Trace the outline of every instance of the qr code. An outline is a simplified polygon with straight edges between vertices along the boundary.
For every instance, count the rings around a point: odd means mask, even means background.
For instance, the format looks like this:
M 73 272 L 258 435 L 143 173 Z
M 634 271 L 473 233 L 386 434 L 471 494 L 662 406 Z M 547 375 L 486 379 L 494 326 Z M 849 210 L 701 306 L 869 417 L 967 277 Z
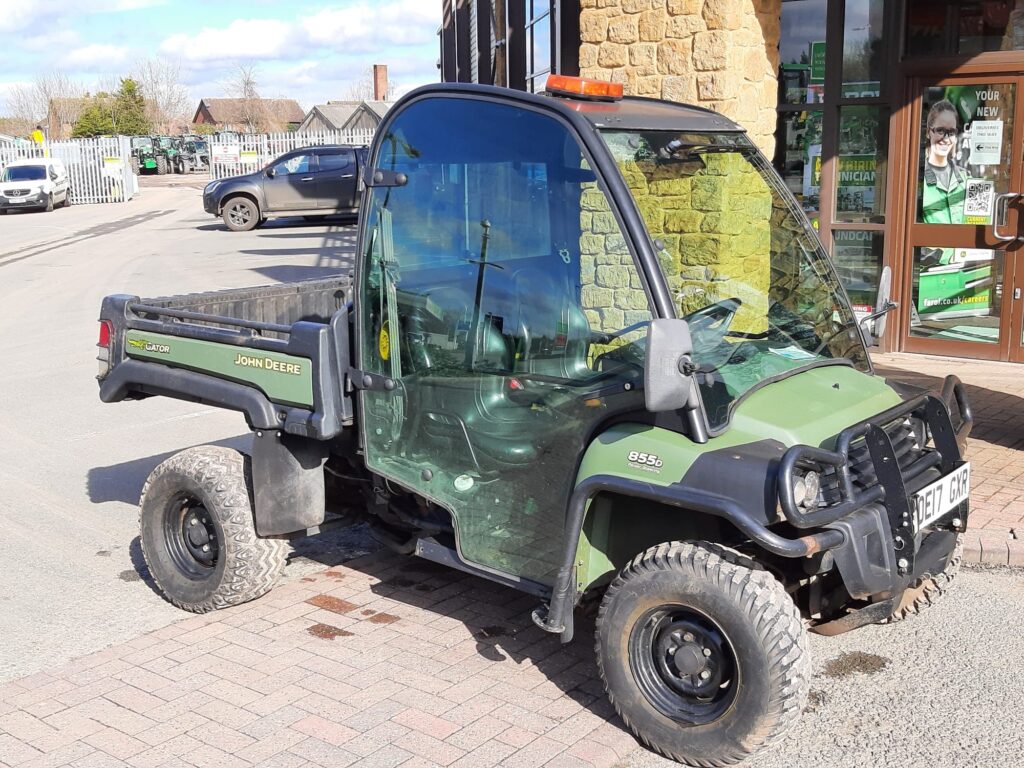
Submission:
M 964 208 L 964 217 L 991 217 L 992 201 L 994 186 L 991 181 L 977 180 L 967 181 Z

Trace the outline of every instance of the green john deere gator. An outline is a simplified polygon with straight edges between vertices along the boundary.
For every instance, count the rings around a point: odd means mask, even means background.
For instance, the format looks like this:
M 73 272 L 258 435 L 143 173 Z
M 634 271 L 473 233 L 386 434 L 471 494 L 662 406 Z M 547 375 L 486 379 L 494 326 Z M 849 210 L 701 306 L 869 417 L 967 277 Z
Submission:
M 366 520 L 384 544 L 536 595 L 535 624 L 569 642 L 578 608 L 599 603 L 596 625 L 599 672 L 621 717 L 648 746 L 672 758 L 707 766 L 729 765 L 777 738 L 804 708 L 811 668 L 805 629 L 831 634 L 916 613 L 946 589 L 959 564 L 958 539 L 968 520 L 969 466 L 961 455 L 972 418 L 959 381 L 949 376 L 940 392 L 920 391 L 874 376 L 862 331 L 811 227 L 779 177 L 739 127 L 715 112 L 656 100 L 617 97 L 607 84 L 564 79 L 544 96 L 474 85 L 428 85 L 400 99 L 376 134 L 364 183 L 354 276 L 257 288 L 151 299 L 122 295 L 105 298 L 101 312 L 99 395 L 106 402 L 162 395 L 241 411 L 254 435 L 249 458 L 224 447 L 187 448 L 152 471 L 141 498 L 141 540 L 148 568 L 169 601 L 200 613 L 256 598 L 270 590 L 284 563 L 287 541 L 342 518 Z

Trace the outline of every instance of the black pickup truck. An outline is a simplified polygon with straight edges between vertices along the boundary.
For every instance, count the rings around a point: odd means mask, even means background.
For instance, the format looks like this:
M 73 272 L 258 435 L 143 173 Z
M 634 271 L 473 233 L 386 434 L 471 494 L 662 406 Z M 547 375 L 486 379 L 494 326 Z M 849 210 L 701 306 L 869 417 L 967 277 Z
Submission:
M 327 145 L 297 149 L 280 156 L 261 170 L 249 174 L 212 181 L 205 187 L 203 197 L 204 211 L 222 218 L 229 230 L 248 231 L 275 217 L 302 216 L 312 221 L 331 214 L 357 214 L 361 189 L 360 178 L 366 160 L 367 148 L 343 145 Z

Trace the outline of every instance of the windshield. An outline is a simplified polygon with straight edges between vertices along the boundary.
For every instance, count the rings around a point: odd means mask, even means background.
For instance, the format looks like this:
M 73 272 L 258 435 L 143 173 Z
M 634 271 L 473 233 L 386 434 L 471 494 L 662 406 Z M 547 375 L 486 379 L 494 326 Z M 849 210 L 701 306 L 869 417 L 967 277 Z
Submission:
M 171 148 L 173 144 L 173 140 L 165 137 L 158 138 L 159 146 L 162 148 Z
M 131 139 L 131 146 L 134 148 L 148 148 L 152 147 L 152 139 L 148 137 L 136 137 Z
M 767 162 L 742 134 L 682 134 L 664 131 L 606 131 L 604 137 L 644 219 L 668 285 L 675 297 L 677 315 L 689 320 L 699 385 L 711 429 L 720 430 L 728 423 L 733 405 L 757 385 L 811 366 L 842 361 L 867 370 L 867 356 L 846 297 L 821 246 Z
M 46 170 L 44 166 L 13 166 L 4 170 L 1 181 L 6 182 L 38 181 L 46 179 Z

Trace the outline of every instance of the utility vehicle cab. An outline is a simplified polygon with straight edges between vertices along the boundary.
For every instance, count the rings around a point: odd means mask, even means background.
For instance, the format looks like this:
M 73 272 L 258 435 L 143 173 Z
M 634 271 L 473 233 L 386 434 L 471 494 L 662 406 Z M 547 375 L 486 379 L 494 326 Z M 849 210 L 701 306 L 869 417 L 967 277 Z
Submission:
M 251 463 L 220 447 L 189 448 L 154 469 L 141 501 L 142 547 L 154 579 L 174 604 L 199 612 L 255 598 L 269 590 L 285 559 L 282 537 L 324 525 L 327 509 L 358 513 L 388 545 L 537 595 L 536 625 L 571 641 L 576 607 L 598 601 L 597 658 L 605 685 L 622 718 L 648 745 L 669 757 L 708 766 L 731 765 L 782 733 L 802 711 L 811 672 L 804 624 L 826 635 L 915 613 L 943 593 L 959 566 L 958 534 L 966 528 L 970 469 L 960 453 L 972 421 L 959 381 L 949 376 L 941 393 L 919 392 L 876 377 L 847 297 L 807 220 L 771 166 L 736 124 L 706 109 L 621 95 L 621 86 L 553 75 L 546 97 L 475 85 L 428 85 L 401 98 L 380 125 L 365 170 L 354 278 L 159 299 L 108 296 L 101 313 L 100 394 L 105 401 L 162 394 L 244 411 L 254 434 Z

